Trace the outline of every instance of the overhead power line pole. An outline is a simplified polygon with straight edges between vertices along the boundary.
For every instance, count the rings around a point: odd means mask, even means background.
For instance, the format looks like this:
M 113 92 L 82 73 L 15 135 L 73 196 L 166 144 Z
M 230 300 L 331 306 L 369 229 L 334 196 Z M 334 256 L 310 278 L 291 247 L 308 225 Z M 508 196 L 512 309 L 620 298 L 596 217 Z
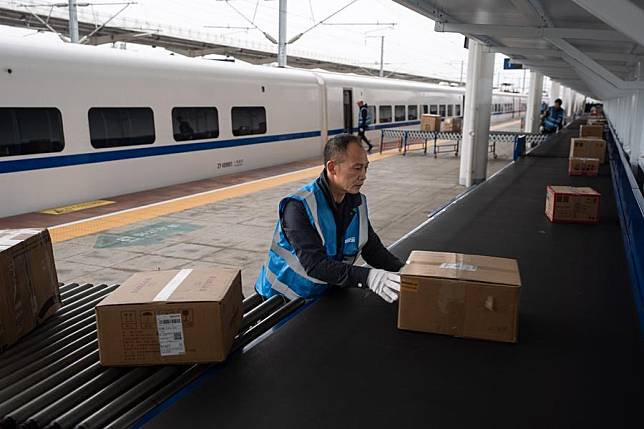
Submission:
M 278 67 L 285 67 L 287 64 L 286 39 L 287 25 L 287 0 L 279 0 L 279 26 L 278 49 Z
M 384 42 L 385 36 L 380 36 L 381 38 L 381 44 L 380 63 L 379 77 L 384 77 Z
M 76 0 L 69 0 L 69 27 L 70 43 L 79 43 L 79 33 L 78 24 L 77 9 L 77 5 Z

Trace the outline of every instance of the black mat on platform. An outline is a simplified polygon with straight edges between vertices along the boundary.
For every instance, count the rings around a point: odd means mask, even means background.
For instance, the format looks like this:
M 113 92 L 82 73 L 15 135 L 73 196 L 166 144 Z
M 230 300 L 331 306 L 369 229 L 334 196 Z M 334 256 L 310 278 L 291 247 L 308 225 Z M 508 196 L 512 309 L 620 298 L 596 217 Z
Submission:
M 520 309 L 519 344 L 513 345 L 399 331 L 395 328 L 397 308 L 361 290 L 340 290 L 320 300 L 242 356 L 235 356 L 224 368 L 200 384 L 149 423 L 149 427 L 288 428 L 540 428 L 637 427 L 642 424 L 644 352 L 638 336 L 620 230 L 608 166 L 604 165 L 598 178 L 569 178 L 566 158 L 544 156 L 561 152 L 573 131 L 566 131 L 531 156 L 508 168 L 399 245 L 394 251 L 404 258 L 412 249 L 439 250 L 517 258 L 523 281 Z M 546 184 L 590 185 L 602 193 L 600 225 L 551 225 L 543 214 Z

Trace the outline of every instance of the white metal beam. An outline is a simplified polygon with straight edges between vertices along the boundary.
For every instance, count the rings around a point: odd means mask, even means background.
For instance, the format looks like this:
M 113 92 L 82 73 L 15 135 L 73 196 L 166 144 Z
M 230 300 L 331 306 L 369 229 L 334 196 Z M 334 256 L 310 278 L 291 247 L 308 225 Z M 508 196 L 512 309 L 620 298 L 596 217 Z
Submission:
M 577 4 L 601 20 L 641 45 L 644 46 L 644 29 L 642 24 L 644 21 L 644 11 L 636 5 L 630 1 L 624 0 L 572 0 Z
M 533 56 L 560 57 L 564 55 L 562 51 L 558 49 L 521 48 L 519 47 L 491 46 L 486 48 L 491 52 L 496 52 L 504 54 L 508 56 L 519 55 L 528 57 Z M 617 61 L 630 62 L 634 63 L 642 60 L 644 57 L 636 55 L 624 53 L 608 52 L 589 51 L 584 53 L 592 59 L 604 61 Z
M 492 37 L 502 37 L 532 39 L 541 38 L 565 38 L 627 42 L 631 43 L 631 40 L 619 32 L 612 30 L 601 30 L 589 28 L 550 28 L 518 26 L 510 26 L 479 24 L 463 24 L 443 22 L 435 22 L 435 32 L 452 32 L 464 34 L 479 35 L 486 35 Z
M 640 82 L 625 81 L 603 66 L 569 43 L 559 38 L 547 38 L 545 39 L 556 46 L 566 53 L 570 57 L 577 61 L 609 83 L 617 89 L 644 89 L 644 84 Z

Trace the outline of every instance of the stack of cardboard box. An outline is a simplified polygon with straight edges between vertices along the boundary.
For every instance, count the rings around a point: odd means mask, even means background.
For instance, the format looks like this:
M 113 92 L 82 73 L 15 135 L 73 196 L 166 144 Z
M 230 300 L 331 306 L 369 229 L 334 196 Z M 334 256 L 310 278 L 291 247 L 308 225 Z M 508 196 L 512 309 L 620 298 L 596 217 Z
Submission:
M 441 121 L 442 119 L 440 115 L 424 114 L 421 117 L 420 130 L 422 131 L 439 132 L 441 129 Z
M 458 117 L 447 117 L 449 118 L 445 118 L 442 124 L 442 131 L 445 132 L 461 132 L 462 130 L 462 118 Z
M 575 223 L 597 223 L 599 219 L 599 206 L 601 195 L 590 187 L 582 187 L 560 186 L 547 186 L 545 212 L 550 222 Z M 569 157 L 568 171 L 570 176 L 597 176 L 600 165 L 604 163 L 606 158 L 606 142 L 603 138 L 603 124 L 597 123 L 599 119 L 589 120 L 587 124 L 580 127 L 580 136 L 571 139 Z

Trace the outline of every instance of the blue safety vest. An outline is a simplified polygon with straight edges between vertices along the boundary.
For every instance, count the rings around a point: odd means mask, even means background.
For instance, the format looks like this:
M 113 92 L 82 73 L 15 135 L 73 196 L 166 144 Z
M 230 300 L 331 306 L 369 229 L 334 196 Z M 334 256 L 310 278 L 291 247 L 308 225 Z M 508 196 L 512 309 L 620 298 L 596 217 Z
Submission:
M 347 228 L 343 238 L 344 242 L 340 254 L 338 250 L 336 224 L 332 210 L 315 179 L 297 192 L 282 199 L 279 205 L 279 218 L 277 222 L 267 260 L 261 269 L 255 285 L 256 292 L 265 297 L 281 294 L 290 299 L 301 297 L 307 299 L 319 297 L 328 289 L 329 285 L 308 275 L 298 259 L 295 250 L 285 237 L 281 223 L 284 207 L 289 200 L 302 201 L 311 223 L 316 229 L 322 241 L 327 255 L 331 258 L 352 265 L 358 257 L 362 248 L 368 239 L 368 217 L 366 197 L 361 194 L 361 204 L 356 211 Z
M 550 106 L 547 111 L 547 115 L 544 119 L 544 129 L 549 130 L 556 130 L 563 121 L 564 117 L 564 110 L 561 108 L 558 109 L 554 106 Z

